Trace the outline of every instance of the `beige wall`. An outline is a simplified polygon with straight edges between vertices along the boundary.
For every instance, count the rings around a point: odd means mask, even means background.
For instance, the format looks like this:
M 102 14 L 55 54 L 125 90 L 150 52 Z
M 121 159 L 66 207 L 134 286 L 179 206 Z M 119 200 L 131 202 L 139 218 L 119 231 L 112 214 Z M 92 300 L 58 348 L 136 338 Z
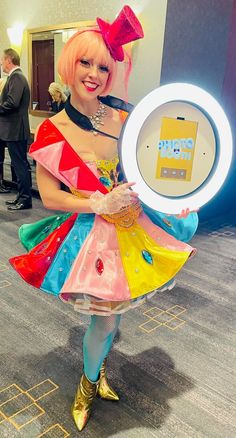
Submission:
M 59 24 L 84 20 L 92 20 L 99 16 L 110 21 L 112 21 L 123 5 L 127 4 L 133 8 L 140 18 L 144 29 L 145 38 L 134 45 L 133 52 L 133 71 L 131 75 L 129 89 L 129 102 L 136 103 L 144 96 L 159 85 L 160 79 L 163 44 L 167 4 L 167 0 L 85 0 L 13 0 L 9 1 L 5 0 L 1 0 L 0 5 L 0 27 L 1 31 L 0 46 L 0 52 L 11 45 L 6 32 L 7 27 L 11 27 L 18 22 L 22 22 L 26 29 L 37 27 Z M 21 63 L 22 68 L 25 74 L 28 75 L 27 43 L 25 34 L 22 48 Z M 34 128 L 42 119 L 31 117 L 31 124 Z

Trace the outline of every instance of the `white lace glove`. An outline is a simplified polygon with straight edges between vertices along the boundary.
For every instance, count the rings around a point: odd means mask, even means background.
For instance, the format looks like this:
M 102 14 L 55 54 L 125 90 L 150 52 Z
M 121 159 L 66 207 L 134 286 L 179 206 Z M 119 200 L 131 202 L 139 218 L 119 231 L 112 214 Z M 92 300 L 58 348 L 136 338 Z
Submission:
M 126 207 L 131 204 L 133 200 L 137 199 L 138 194 L 134 192 L 129 189 L 135 183 L 125 183 L 115 188 L 110 192 L 106 194 L 102 194 L 101 192 L 97 191 L 91 195 L 90 200 L 90 206 L 94 213 L 99 214 L 111 214 L 119 212 L 122 208 Z

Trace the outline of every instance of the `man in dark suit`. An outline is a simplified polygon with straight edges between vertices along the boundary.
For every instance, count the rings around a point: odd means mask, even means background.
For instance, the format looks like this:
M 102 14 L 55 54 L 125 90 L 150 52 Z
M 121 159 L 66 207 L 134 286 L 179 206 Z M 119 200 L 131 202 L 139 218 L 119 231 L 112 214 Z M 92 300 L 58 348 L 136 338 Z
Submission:
M 0 100 L 0 141 L 4 141 L 9 151 L 11 162 L 17 177 L 18 193 L 16 200 L 6 201 L 9 210 L 14 211 L 32 208 L 31 182 L 30 171 L 30 167 L 27 158 L 27 146 L 30 133 L 28 112 L 30 97 L 30 92 L 28 83 L 20 68 L 20 59 L 18 53 L 12 49 L 5 49 L 1 61 L 3 71 L 8 74 L 8 78 L 1 95 Z

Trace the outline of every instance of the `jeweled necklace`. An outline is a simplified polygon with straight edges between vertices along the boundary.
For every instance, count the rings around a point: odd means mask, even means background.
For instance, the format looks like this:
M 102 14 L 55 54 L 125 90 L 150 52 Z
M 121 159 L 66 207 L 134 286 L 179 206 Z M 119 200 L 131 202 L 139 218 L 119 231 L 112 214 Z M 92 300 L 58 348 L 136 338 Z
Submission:
M 101 102 L 100 101 L 98 109 L 96 113 L 88 116 L 88 117 L 92 124 L 94 128 L 99 130 L 102 125 L 104 125 L 104 119 L 107 114 L 107 110 L 105 105 Z M 97 135 L 97 131 L 93 131 L 94 135 Z
M 92 121 L 90 121 L 89 117 L 79 112 L 76 108 L 72 106 L 70 100 L 70 96 L 69 96 L 65 104 L 65 110 L 68 116 L 76 125 L 85 130 L 100 133 L 100 134 L 116 140 L 118 140 L 118 137 L 112 135 L 105 132 L 101 131 L 94 126 L 93 125 Z

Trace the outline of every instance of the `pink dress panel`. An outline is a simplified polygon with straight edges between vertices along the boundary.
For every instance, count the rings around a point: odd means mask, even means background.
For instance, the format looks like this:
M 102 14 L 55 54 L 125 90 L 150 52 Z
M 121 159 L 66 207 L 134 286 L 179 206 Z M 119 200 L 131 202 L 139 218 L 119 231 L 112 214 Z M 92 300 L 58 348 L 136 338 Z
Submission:
M 169 250 L 189 252 L 192 253 L 193 249 L 191 246 L 184 242 L 178 240 L 174 237 L 169 234 L 161 228 L 153 223 L 148 217 L 146 214 L 142 213 L 139 217 L 138 220 L 138 224 L 144 228 L 145 230 L 156 243 L 160 246 L 169 249 Z
M 130 293 L 127 281 L 125 277 L 121 258 L 118 243 L 115 227 L 108 223 L 98 216 L 96 216 L 93 228 L 84 243 L 78 255 L 73 264 L 71 272 L 62 289 L 61 294 L 68 293 L 83 293 L 87 290 L 89 294 L 95 296 L 107 301 L 118 301 L 130 299 Z M 99 276 L 96 267 L 96 263 L 98 259 L 102 260 L 104 267 L 103 273 Z

